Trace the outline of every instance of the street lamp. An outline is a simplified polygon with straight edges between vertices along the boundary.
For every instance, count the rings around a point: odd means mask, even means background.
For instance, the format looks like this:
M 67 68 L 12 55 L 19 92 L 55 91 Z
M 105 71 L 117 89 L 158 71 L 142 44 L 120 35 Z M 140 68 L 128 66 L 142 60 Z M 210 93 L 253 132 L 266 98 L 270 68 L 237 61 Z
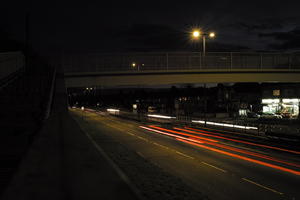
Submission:
M 213 38 L 215 37 L 215 33 L 213 32 L 202 32 L 199 30 L 194 30 L 192 33 L 192 37 L 197 40 L 201 38 L 202 36 L 203 52 L 203 63 L 206 63 L 204 62 L 206 50 L 206 37 L 208 36 L 209 38 Z M 206 91 L 207 93 L 206 82 L 204 85 L 204 93 L 205 99 L 204 97 L 205 102 L 204 109 L 205 127 L 206 126 L 207 116 L 207 95 Z
M 215 33 L 213 32 L 202 32 L 199 30 L 194 30 L 192 33 L 192 37 L 195 39 L 200 39 L 202 36 L 203 52 L 203 56 L 205 56 L 206 48 L 206 37 L 208 36 L 209 38 L 213 38 L 215 37 Z
M 200 37 L 200 31 L 196 30 L 193 32 L 193 37 L 197 38 Z

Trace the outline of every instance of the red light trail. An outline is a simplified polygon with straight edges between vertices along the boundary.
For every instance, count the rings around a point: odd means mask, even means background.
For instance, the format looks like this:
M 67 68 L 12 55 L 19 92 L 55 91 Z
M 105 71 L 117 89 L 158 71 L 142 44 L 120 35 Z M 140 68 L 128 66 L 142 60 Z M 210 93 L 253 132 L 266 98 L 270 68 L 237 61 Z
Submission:
M 295 170 L 290 169 L 276 165 L 257 160 L 236 154 L 217 149 L 207 146 L 206 146 L 202 144 L 206 144 L 233 151 L 253 156 L 285 164 L 296 167 L 300 167 L 300 165 L 292 163 L 291 163 L 281 160 L 268 156 L 261 154 L 240 149 L 228 146 L 221 144 L 217 144 L 218 141 L 214 140 L 204 140 L 208 138 L 205 138 L 196 136 L 168 129 L 155 126 L 151 125 L 150 128 L 142 126 L 139 127 L 141 128 L 158 133 L 170 136 L 175 138 L 176 140 L 190 144 L 216 152 L 244 160 L 269 167 L 283 171 L 291 173 L 298 175 L 300 175 L 300 172 Z M 178 128 L 175 128 L 178 130 L 182 130 L 188 132 L 190 131 L 188 130 Z M 185 136 L 189 136 L 187 137 L 182 137 L 178 135 L 182 135 Z M 191 131 L 189 132 L 193 132 L 195 131 Z M 176 133 L 174 134 L 170 134 L 172 133 Z M 166 132 L 163 131 L 168 131 Z

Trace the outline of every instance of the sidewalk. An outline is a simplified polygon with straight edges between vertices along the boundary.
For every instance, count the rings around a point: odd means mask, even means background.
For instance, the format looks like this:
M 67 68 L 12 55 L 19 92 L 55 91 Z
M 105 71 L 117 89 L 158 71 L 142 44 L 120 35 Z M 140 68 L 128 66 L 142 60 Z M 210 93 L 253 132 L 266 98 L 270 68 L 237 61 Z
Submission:
M 107 200 L 112 199 L 138 199 L 136 194 L 126 180 L 126 176 L 120 176 L 120 171 L 117 171 L 112 164 L 101 151 L 99 151 L 84 133 L 80 129 L 78 125 L 69 115 L 67 109 L 64 83 L 62 74 L 58 74 L 56 84 L 56 89 L 52 113 L 50 117 L 45 123 L 41 131 L 37 137 L 27 155 L 23 160 L 18 171 L 3 196 L 4 200 L 26 199 L 35 200 L 44 200 L 81 199 L 87 200 L 94 199 L 103 199 Z

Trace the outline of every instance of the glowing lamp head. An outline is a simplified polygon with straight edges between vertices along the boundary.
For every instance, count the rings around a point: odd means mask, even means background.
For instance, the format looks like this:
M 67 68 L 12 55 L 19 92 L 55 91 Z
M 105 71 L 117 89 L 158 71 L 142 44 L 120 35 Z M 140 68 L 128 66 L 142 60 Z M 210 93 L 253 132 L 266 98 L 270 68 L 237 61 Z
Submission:
M 132 67 L 136 67 L 136 63 L 133 62 L 132 65 Z
M 209 37 L 212 38 L 216 37 L 215 36 L 215 34 L 216 33 L 213 32 L 209 33 Z
M 193 32 L 193 37 L 195 38 L 199 38 L 200 36 L 200 31 L 196 30 L 194 31 Z

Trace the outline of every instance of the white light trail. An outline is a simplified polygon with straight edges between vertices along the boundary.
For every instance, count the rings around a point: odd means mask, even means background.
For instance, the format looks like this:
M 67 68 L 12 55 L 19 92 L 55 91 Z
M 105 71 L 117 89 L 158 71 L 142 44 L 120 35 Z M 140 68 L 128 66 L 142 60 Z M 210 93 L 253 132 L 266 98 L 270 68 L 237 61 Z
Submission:
M 257 127 L 245 126 L 230 124 L 221 123 L 211 122 L 207 121 L 206 124 L 218 126 L 221 126 L 234 128 L 245 129 L 249 130 L 251 129 L 255 130 L 259 129 Z M 197 120 L 192 120 L 192 123 L 198 123 L 205 124 L 205 121 Z
M 149 114 L 146 116 L 156 118 L 169 119 L 175 119 L 176 117 L 167 116 L 161 115 L 155 115 Z
M 107 112 L 119 112 L 121 110 L 117 109 L 107 109 Z

